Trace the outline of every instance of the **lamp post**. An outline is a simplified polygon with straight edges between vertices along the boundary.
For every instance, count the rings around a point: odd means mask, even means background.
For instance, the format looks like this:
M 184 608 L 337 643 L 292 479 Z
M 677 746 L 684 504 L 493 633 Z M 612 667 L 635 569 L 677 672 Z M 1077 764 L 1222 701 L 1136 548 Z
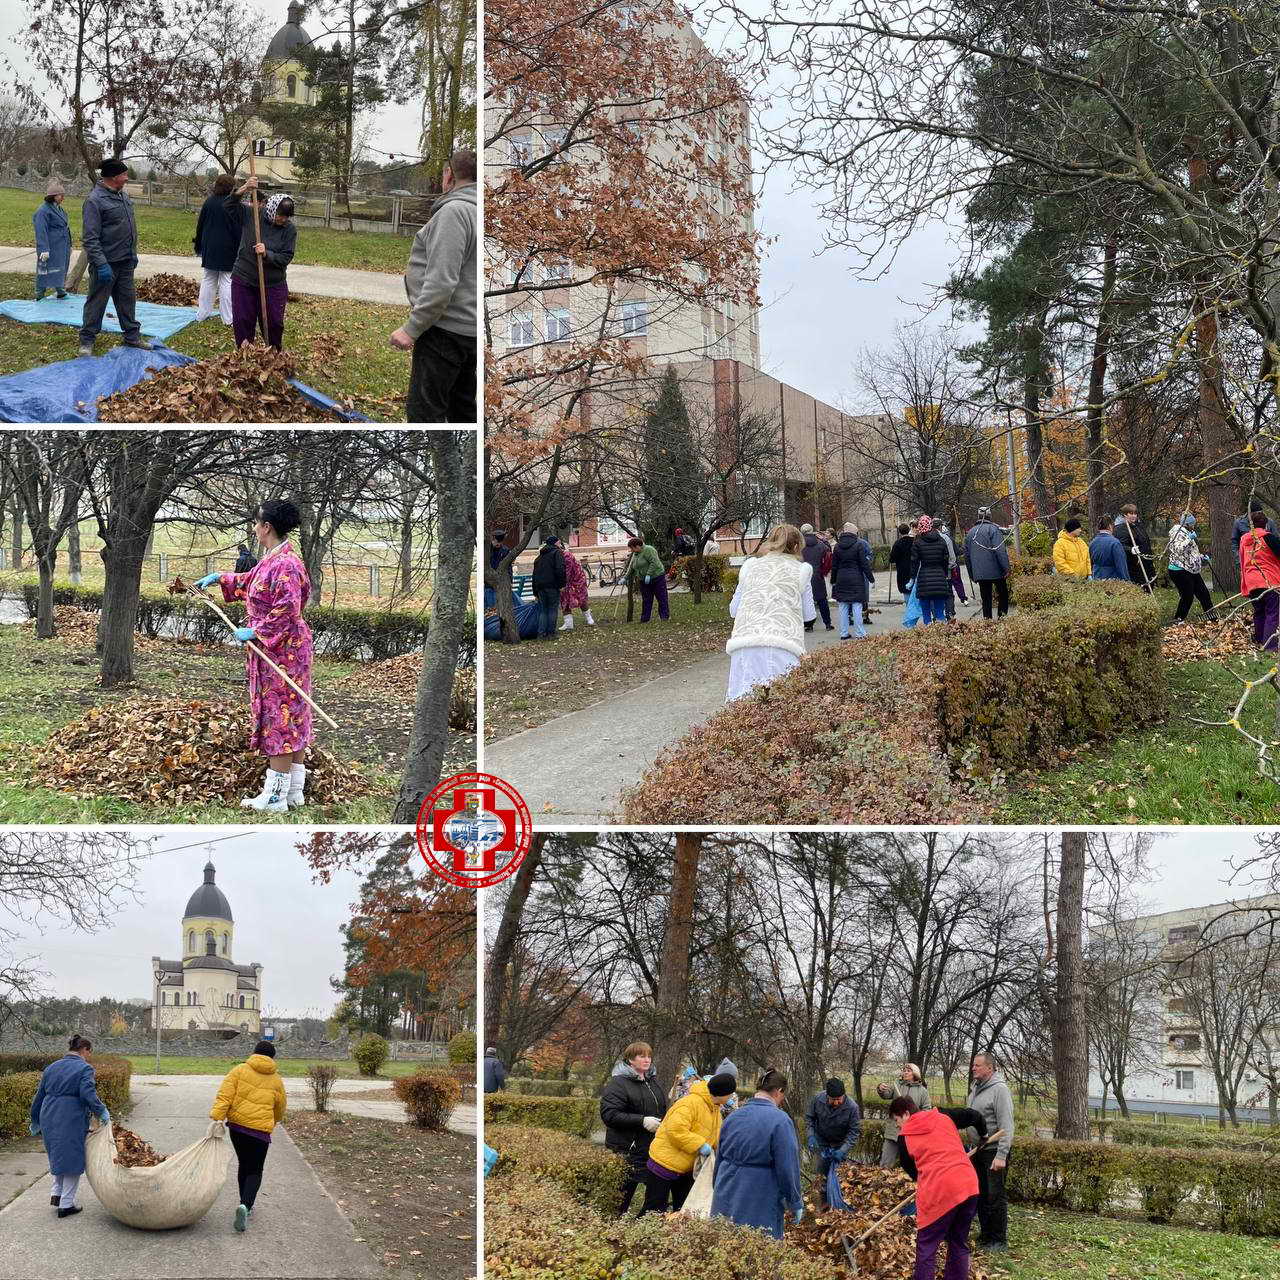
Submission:
M 160 1003 L 162 970 L 158 964 L 154 967 L 155 987 L 155 997 L 153 1003 L 153 1018 L 155 1025 L 156 1036 L 155 1059 L 155 1074 L 161 1074 L 160 1058 L 161 1054 L 161 1007 Z

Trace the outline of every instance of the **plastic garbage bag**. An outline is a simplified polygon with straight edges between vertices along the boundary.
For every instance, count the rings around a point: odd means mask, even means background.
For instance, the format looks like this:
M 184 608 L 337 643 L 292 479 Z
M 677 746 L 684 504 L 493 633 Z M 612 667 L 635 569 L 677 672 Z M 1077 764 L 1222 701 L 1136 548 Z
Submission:
M 483 1176 L 486 1178 L 491 1174 L 499 1159 L 499 1153 L 486 1143 L 483 1146 Z
M 684 1215 L 697 1219 L 710 1219 L 714 1192 L 714 1179 L 715 1157 L 714 1152 L 702 1159 L 696 1169 L 694 1183 L 686 1199 L 681 1211 Z
M 908 586 L 902 623 L 903 627 L 909 629 L 914 627 L 923 620 L 923 611 L 916 593 L 914 579 Z
M 827 1174 L 826 1196 L 829 1207 L 833 1210 L 843 1211 L 849 1209 L 849 1205 L 843 1196 L 838 1175 L 839 1163 L 832 1163 Z

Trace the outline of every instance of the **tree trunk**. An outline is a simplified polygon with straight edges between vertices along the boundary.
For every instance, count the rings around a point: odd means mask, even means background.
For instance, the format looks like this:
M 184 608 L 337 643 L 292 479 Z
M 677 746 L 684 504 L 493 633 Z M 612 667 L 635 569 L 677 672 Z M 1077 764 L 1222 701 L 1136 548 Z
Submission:
M 509 644 L 517 644 L 521 642 L 518 625 L 515 616 L 515 598 L 513 589 L 514 553 L 503 558 L 493 575 L 491 584 L 495 594 L 495 607 L 499 623 L 501 642 Z
M 101 656 L 100 683 L 103 688 L 117 687 L 133 682 L 133 642 L 139 604 L 146 535 L 145 528 L 102 549 L 106 579 L 103 594 L 102 614 L 99 627 L 99 641 Z
M 1057 908 L 1056 1004 L 1053 1031 L 1053 1053 L 1058 1106 L 1055 1136 L 1061 1139 L 1088 1141 L 1088 1037 L 1085 1008 L 1083 944 L 1083 911 L 1084 883 L 1087 858 L 1087 837 L 1084 832 L 1071 831 L 1062 833 Z
M 519 935 L 523 911 L 540 866 L 544 846 L 548 837 L 546 833 L 538 833 L 533 836 L 530 849 L 516 873 L 507 899 L 494 943 L 489 955 L 485 979 L 484 1037 L 487 1045 L 497 1046 L 500 1038 L 508 978 L 508 969 Z
M 16 572 L 20 572 L 22 559 L 24 519 L 23 509 L 20 496 L 15 492 L 12 503 L 12 526 L 11 533 L 12 569 Z
M 1033 498 L 1037 509 L 1037 517 L 1049 523 L 1052 532 L 1056 535 L 1058 526 L 1056 514 L 1048 492 L 1044 469 L 1044 447 L 1040 398 L 1040 384 L 1043 355 L 1043 329 L 1038 323 L 1024 327 L 1023 334 L 1024 368 L 1023 373 L 1023 404 Z
M 36 626 L 36 639 L 52 639 L 55 635 L 53 612 L 53 586 L 57 555 L 56 550 L 39 555 L 37 561 L 39 578 Z
M 1121 1088 L 1117 1087 L 1114 1090 L 1118 1108 L 1123 1119 L 1128 1120 L 1130 1115 L 1126 1099 Z
M 449 711 L 453 682 L 467 627 L 467 601 L 476 547 L 475 440 L 474 432 L 431 432 L 430 444 L 439 510 L 439 546 L 433 591 L 434 602 L 418 687 L 413 727 L 393 822 L 412 824 L 432 788 L 439 782 L 449 735 Z
M 700 605 L 702 601 L 703 573 L 705 550 L 705 545 L 700 541 L 695 553 L 692 574 L 691 588 L 695 605 Z
M 73 584 L 79 585 L 82 579 L 83 570 L 79 523 L 75 518 L 68 528 L 68 560 L 69 576 Z
M 1113 236 L 1105 242 L 1103 253 L 1103 274 L 1099 310 L 1091 360 L 1086 419 L 1088 530 L 1090 537 L 1103 513 L 1102 477 L 1105 468 L 1104 425 L 1103 403 L 1112 332 L 1113 296 L 1117 270 L 1117 242 Z
M 669 904 L 659 975 L 657 999 L 657 1023 L 654 1048 L 654 1064 L 660 1082 L 672 1078 L 681 1063 L 688 1036 L 688 974 L 697 876 L 703 839 L 700 833 L 679 833 L 676 839 Z

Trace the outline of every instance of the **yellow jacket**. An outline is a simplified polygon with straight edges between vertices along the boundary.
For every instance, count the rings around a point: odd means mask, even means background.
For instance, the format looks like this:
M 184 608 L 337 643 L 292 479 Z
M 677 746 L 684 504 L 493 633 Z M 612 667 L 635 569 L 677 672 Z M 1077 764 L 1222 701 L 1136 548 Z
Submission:
M 210 1113 L 210 1119 L 225 1121 L 269 1133 L 284 1117 L 286 1109 L 286 1095 L 282 1080 L 277 1071 L 274 1059 L 264 1054 L 253 1054 L 244 1062 L 233 1068 L 224 1078 Z
M 691 1088 L 689 1093 L 675 1102 L 666 1113 L 652 1141 L 648 1155 L 657 1163 L 679 1175 L 692 1172 L 699 1149 L 705 1144 L 717 1147 L 722 1118 L 721 1107 L 712 1100 L 706 1082 L 698 1080 Z
M 1053 558 L 1058 574 L 1086 578 L 1091 574 L 1091 562 L 1088 544 L 1083 539 L 1063 531 L 1059 533 L 1053 548 Z

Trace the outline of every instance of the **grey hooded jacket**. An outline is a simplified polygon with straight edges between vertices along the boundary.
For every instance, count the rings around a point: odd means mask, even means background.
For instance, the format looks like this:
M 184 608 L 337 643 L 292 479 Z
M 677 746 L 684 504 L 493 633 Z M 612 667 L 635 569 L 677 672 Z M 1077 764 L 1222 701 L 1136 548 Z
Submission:
M 430 328 L 437 326 L 456 335 L 477 339 L 477 184 L 471 183 L 455 187 L 440 198 L 428 223 L 415 235 L 405 276 L 405 286 L 411 310 L 403 329 L 415 340 Z
M 887 1101 L 891 1102 L 896 1097 L 908 1097 L 914 1102 L 918 1110 L 922 1111 L 931 1109 L 933 1105 L 930 1098 L 928 1087 L 922 1082 L 909 1083 L 900 1079 L 889 1086 Z M 900 1128 L 900 1121 L 891 1115 L 885 1114 L 883 1137 L 886 1140 L 897 1140 Z M 881 1097 L 886 1097 L 879 1086 L 877 1091 Z
M 1010 570 L 1010 562 L 1004 534 L 1000 527 L 990 520 L 981 520 L 970 529 L 965 539 L 965 555 L 971 581 L 994 581 L 1007 577 Z
M 983 1082 L 974 1082 L 968 1097 L 967 1106 L 981 1113 L 986 1124 L 988 1134 L 993 1134 L 998 1130 L 1004 1130 L 1004 1135 L 996 1145 L 997 1158 L 1007 1159 L 1010 1151 L 1014 1134 L 1014 1114 L 1011 1093 L 1002 1075 L 997 1072 Z
M 135 258 L 137 250 L 137 229 L 131 200 L 124 190 L 116 191 L 98 182 L 85 199 L 82 212 L 82 245 L 92 267 L 96 268 L 108 263 L 119 263 Z

